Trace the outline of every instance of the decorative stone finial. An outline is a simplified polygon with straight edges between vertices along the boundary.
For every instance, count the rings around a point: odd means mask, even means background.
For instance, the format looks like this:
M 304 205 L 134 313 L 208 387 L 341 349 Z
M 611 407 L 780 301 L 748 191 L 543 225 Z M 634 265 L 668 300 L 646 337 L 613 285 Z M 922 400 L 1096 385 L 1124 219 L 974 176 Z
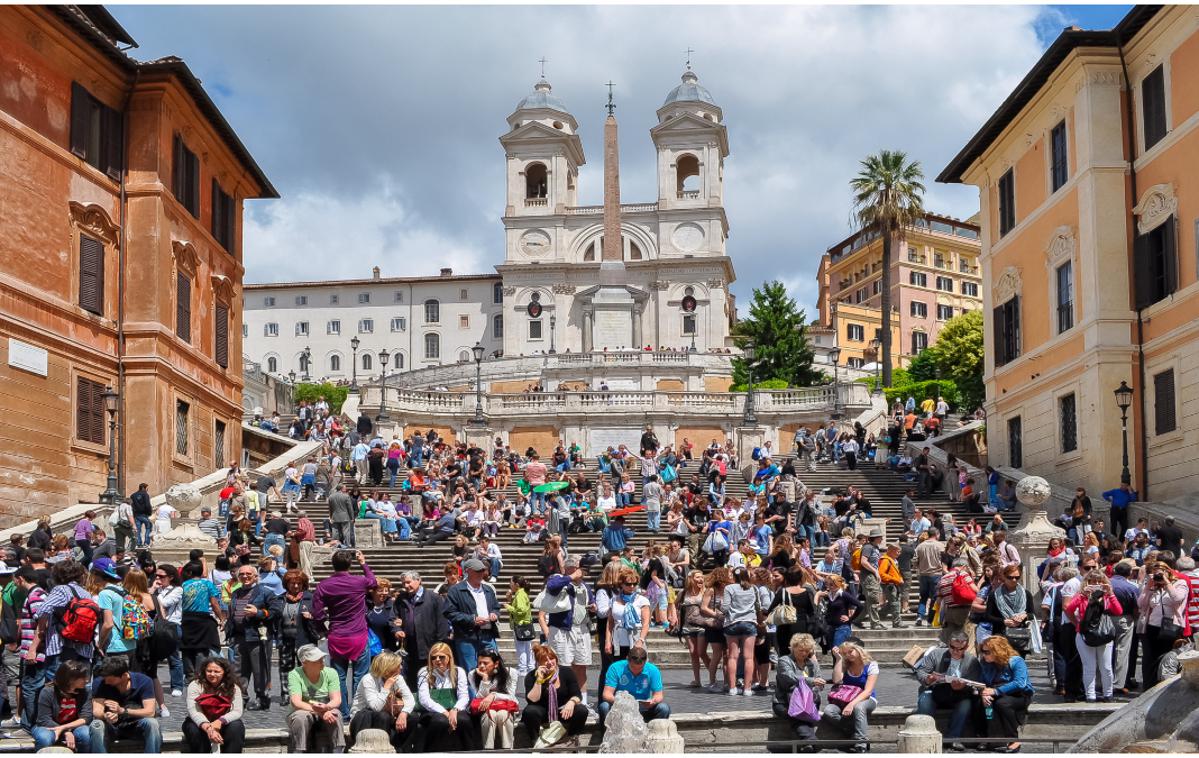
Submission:
M 1015 490 L 1018 501 L 1030 509 L 1043 509 L 1044 505 L 1052 495 L 1051 487 L 1048 481 L 1038 476 L 1026 476 L 1017 483 Z

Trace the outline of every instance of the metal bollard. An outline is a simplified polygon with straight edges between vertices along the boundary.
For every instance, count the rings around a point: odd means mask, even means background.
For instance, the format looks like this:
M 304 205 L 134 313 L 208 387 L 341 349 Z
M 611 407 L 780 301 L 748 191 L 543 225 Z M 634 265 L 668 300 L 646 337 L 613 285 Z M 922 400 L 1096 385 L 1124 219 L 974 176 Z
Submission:
M 898 733 L 897 753 L 906 753 L 940 754 L 942 750 L 942 736 L 936 726 L 935 720 L 932 716 L 915 714 L 907 717 L 903 726 Z

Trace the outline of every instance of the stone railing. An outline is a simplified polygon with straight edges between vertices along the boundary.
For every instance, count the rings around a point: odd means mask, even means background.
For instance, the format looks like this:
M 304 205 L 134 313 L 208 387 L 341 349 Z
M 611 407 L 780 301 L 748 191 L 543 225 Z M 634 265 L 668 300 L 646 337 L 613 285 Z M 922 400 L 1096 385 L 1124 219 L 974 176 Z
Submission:
M 621 204 L 620 209 L 622 213 L 654 212 L 658 210 L 658 203 L 636 203 L 634 204 Z M 566 208 L 566 215 L 602 215 L 605 206 L 600 205 L 598 206 L 575 206 Z

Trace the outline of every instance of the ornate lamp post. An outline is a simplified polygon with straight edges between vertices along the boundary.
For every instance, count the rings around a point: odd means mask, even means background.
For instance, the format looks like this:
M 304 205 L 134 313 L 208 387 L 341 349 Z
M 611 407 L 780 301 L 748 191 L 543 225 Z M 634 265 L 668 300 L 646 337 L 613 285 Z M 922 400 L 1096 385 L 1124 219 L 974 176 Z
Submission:
M 378 356 L 382 371 L 380 385 L 380 411 L 376 418 L 376 422 L 384 422 L 389 421 L 386 411 L 386 387 L 387 367 L 390 357 L 389 352 L 384 348 L 379 351 Z
M 834 396 L 834 407 L 833 418 L 838 420 L 841 416 L 839 397 L 839 361 L 841 350 L 839 347 L 834 347 L 829 352 L 829 357 L 834 369 L 834 384 L 833 388 Z
M 350 390 L 357 393 L 359 389 L 356 381 L 357 351 L 360 345 L 360 339 L 355 335 L 350 342 L 353 354 L 352 369 L 352 380 Z
M 881 340 L 877 338 L 870 340 L 870 347 L 874 355 L 875 371 L 874 393 L 880 392 L 880 381 L 879 374 L 881 355 Z
M 1129 466 L 1127 422 L 1127 410 L 1131 406 L 1134 390 L 1122 380 L 1120 386 L 1114 392 L 1117 404 L 1121 412 L 1122 434 L 1122 462 L 1121 483 L 1131 485 L 1131 478 Z
M 556 354 L 555 344 L 556 316 L 557 315 L 551 314 L 549 319 L 550 331 L 550 343 L 549 354 Z
M 292 385 L 295 385 L 296 381 L 296 372 L 292 369 L 288 374 L 289 380 Z
M 744 410 L 743 421 L 746 426 L 757 425 L 757 420 L 755 410 L 754 373 L 755 345 L 752 341 L 747 341 L 743 348 L 743 353 L 746 363 L 748 371 L 748 380 L 747 395 Z
M 303 381 L 308 382 L 310 379 L 311 347 L 306 346 L 302 352 L 302 365 L 301 367 L 303 375 Z
M 100 502 L 114 505 L 122 499 L 117 487 L 116 437 L 115 433 L 119 394 L 113 390 L 112 386 L 107 386 L 101 396 L 108 416 L 109 436 L 109 451 L 106 489 L 100 496 Z
M 476 365 L 476 403 L 472 425 L 481 426 L 485 424 L 481 399 L 481 364 L 484 353 L 484 349 L 480 342 L 476 342 L 472 349 L 473 355 Z

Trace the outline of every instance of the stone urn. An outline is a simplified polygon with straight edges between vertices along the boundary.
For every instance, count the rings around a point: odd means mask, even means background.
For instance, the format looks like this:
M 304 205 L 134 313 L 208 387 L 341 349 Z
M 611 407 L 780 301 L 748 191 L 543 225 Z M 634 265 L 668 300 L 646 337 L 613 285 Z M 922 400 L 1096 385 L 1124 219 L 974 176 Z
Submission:
M 193 484 L 187 483 L 181 483 L 170 486 L 164 494 L 167 503 L 181 514 L 189 518 L 196 518 L 192 513 L 200 507 L 203 496 L 201 490 Z
M 1065 531 L 1051 524 L 1044 506 L 1052 496 L 1051 485 L 1044 478 L 1036 476 L 1026 476 L 1018 482 L 1015 489 L 1017 499 L 1026 509 L 1019 526 L 1009 536 L 1009 540 L 1018 550 L 1024 566 L 1022 574 L 1024 586 L 1035 595 L 1039 590 L 1039 581 L 1036 575 L 1036 567 L 1047 550 L 1050 539 L 1054 537 L 1065 537 Z

